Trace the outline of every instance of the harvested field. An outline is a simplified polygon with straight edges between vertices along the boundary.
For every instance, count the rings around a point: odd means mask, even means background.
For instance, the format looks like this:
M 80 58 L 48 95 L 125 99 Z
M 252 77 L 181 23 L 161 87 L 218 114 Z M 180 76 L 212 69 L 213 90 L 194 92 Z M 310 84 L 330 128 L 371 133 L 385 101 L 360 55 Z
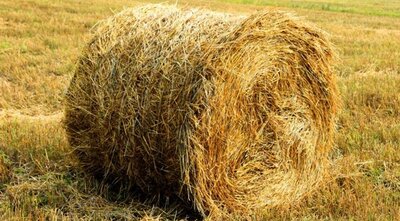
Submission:
M 104 182 L 104 173 L 100 173 L 100 179 L 94 179 L 87 169 L 82 168 L 82 161 L 73 154 L 64 125 L 65 94 L 78 67 L 78 62 L 97 28 L 96 23 L 131 7 L 140 7 L 161 1 L 95 0 L 80 1 L 4 0 L 0 2 L 0 220 L 201 220 L 201 216 L 192 211 L 196 202 L 169 187 L 168 194 L 155 191 L 146 194 L 126 176 L 123 185 L 114 185 L 112 175 Z M 400 41 L 399 3 L 395 1 L 359 0 L 348 2 L 336 0 L 274 1 L 204 0 L 166 1 L 187 11 L 196 8 L 209 14 L 241 20 L 264 11 L 288 11 L 290 20 L 300 16 L 296 21 L 311 23 L 326 31 L 339 56 L 333 70 L 336 75 L 342 104 L 339 112 L 333 148 L 329 149 L 329 165 L 316 161 L 330 173 L 314 173 L 320 180 L 297 200 L 289 199 L 290 204 L 270 205 L 263 211 L 255 211 L 251 217 L 242 215 L 243 210 L 235 208 L 235 215 L 217 202 L 217 207 L 206 220 L 218 220 L 218 214 L 228 214 L 234 220 L 355 220 L 400 220 L 400 86 Z M 216 176 L 224 167 L 215 168 L 211 165 L 203 165 L 213 175 L 206 178 L 209 187 L 218 177 L 220 183 L 229 182 L 228 186 L 238 185 L 242 179 L 228 179 Z M 254 116 L 245 109 L 241 111 L 232 105 L 217 114 L 210 110 L 210 118 L 224 115 L 247 117 Z M 234 48 L 225 48 L 225 56 L 218 60 L 210 56 L 206 64 L 211 66 L 209 74 L 214 77 L 213 67 L 218 67 Z M 208 133 L 202 136 L 198 143 L 203 145 L 207 137 L 215 137 L 215 132 L 227 126 L 221 118 Z M 221 111 L 224 103 L 217 105 L 217 96 L 212 94 L 205 97 L 215 102 L 203 107 Z M 238 105 L 251 106 L 246 97 L 257 90 L 247 90 L 246 94 L 236 91 L 242 97 Z M 255 53 L 243 60 L 250 61 L 236 66 L 250 67 L 254 61 L 250 58 L 259 54 L 255 47 Z M 224 192 L 212 186 L 204 193 L 210 193 L 209 199 L 216 199 L 215 192 Z M 227 129 L 217 142 L 233 138 L 231 131 Z M 217 78 L 204 78 L 214 89 L 219 87 L 215 84 Z M 237 134 L 250 132 L 233 124 Z M 278 168 L 268 165 L 268 172 L 277 175 Z M 245 206 L 246 202 L 236 201 L 237 195 L 230 201 L 236 204 Z M 187 61 L 195 56 L 173 58 L 180 61 Z M 246 144 L 250 137 L 236 136 L 241 140 Z M 171 50 L 165 40 L 164 52 Z M 165 116 L 179 116 L 183 113 L 177 112 Z M 260 172 L 249 175 L 260 178 Z M 229 196 L 230 192 L 226 191 L 220 197 Z M 231 68 L 238 59 L 231 59 Z M 152 99 L 166 94 L 152 95 Z M 161 78 L 160 82 L 166 83 L 167 79 Z M 131 183 L 131 191 L 125 191 Z M 159 171 L 163 176 L 168 172 L 164 171 Z M 256 191 L 265 187 L 258 185 Z M 146 59 L 153 54 L 145 54 Z M 231 32 L 227 29 L 218 32 Z M 255 155 L 242 157 L 248 159 Z M 208 209 L 207 203 L 202 207 Z M 155 106 L 146 104 L 148 108 Z M 206 50 L 196 50 L 202 53 Z

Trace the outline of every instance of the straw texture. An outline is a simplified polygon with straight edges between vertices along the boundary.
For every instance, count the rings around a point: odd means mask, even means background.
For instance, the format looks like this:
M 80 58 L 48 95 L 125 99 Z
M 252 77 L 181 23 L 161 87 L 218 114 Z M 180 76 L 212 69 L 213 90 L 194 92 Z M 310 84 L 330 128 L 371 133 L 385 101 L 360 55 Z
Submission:
M 139 190 L 149 197 L 163 200 L 176 196 L 204 216 L 220 217 L 232 214 L 250 214 L 268 207 L 293 203 L 300 199 L 322 181 L 332 144 L 338 101 L 335 79 L 331 65 L 334 57 L 332 47 L 322 31 L 288 13 L 277 11 L 263 11 L 247 17 L 230 15 L 195 9 L 180 9 L 173 6 L 152 5 L 139 8 L 128 9 L 98 24 L 92 39 L 84 50 L 66 96 L 66 118 L 65 123 L 69 141 L 82 166 L 89 172 L 103 179 L 127 184 Z

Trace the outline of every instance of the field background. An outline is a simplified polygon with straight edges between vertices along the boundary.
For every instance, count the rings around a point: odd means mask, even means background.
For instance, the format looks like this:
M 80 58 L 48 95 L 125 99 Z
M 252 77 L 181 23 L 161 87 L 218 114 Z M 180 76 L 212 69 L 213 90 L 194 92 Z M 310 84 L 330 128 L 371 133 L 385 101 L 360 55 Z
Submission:
M 63 95 L 73 74 L 75 64 L 81 50 L 89 38 L 89 30 L 99 20 L 107 17 L 126 7 L 159 1 L 100 0 L 53 0 L 0 0 L 0 220 L 71 220 L 130 219 L 134 220 L 177 219 L 183 214 L 173 209 L 174 205 L 162 205 L 158 208 L 125 196 L 115 196 L 112 191 L 87 177 L 80 171 L 70 153 L 61 124 L 63 104 Z M 294 1 L 238 0 L 199 1 L 190 0 L 177 4 L 207 8 L 219 11 L 244 14 L 267 8 L 277 8 L 293 12 L 315 23 L 330 34 L 341 58 L 336 67 L 343 103 L 338 125 L 337 148 L 333 153 L 335 173 L 325 185 L 298 204 L 282 208 L 273 209 L 260 216 L 265 219 L 288 220 L 400 220 L 400 0 L 332 0 Z M 126 199 L 116 201 L 116 197 Z

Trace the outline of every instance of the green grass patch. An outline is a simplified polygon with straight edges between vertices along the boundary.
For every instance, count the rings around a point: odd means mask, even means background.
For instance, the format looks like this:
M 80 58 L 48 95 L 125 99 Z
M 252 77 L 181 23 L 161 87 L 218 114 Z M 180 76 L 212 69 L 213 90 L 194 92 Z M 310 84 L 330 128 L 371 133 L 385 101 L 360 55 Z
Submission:
M 396 7 L 391 7 L 391 2 L 387 3 L 383 3 L 382 1 L 374 0 L 370 0 L 364 1 L 358 0 L 350 2 L 346 2 L 338 0 L 324 1 L 321 0 L 317 1 L 302 1 L 284 0 L 280 1 L 274 0 L 275 1 L 263 0 L 221 0 L 219 1 L 232 3 L 247 4 L 269 6 L 282 7 L 295 8 L 317 10 L 346 13 L 351 13 L 365 15 L 379 16 L 400 17 L 400 8 Z

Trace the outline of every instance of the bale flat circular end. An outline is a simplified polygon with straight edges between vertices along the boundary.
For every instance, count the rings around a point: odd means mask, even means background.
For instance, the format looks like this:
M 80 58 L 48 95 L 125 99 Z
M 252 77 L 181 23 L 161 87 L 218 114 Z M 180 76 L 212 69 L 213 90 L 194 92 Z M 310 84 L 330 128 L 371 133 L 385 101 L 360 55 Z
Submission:
M 66 127 L 70 143 L 84 168 L 89 172 L 103 178 L 126 182 L 151 196 L 177 196 L 204 215 L 248 214 L 268 207 L 294 203 L 321 182 L 333 141 L 334 124 L 338 103 L 335 79 L 331 65 L 334 55 L 332 48 L 324 33 L 311 25 L 287 13 L 276 11 L 264 11 L 247 17 L 230 15 L 195 9 L 181 9 L 171 6 L 153 5 L 139 8 L 128 9 L 100 23 L 83 53 L 67 93 Z

